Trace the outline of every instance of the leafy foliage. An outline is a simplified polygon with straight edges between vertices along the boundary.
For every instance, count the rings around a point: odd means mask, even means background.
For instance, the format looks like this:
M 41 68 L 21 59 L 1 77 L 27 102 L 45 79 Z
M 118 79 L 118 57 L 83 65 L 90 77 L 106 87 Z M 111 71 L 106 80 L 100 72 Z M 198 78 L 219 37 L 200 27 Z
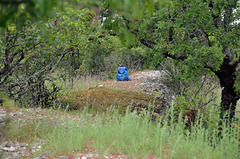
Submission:
M 7 92 L 11 98 L 20 99 L 23 94 L 24 96 L 22 99 L 32 106 L 41 105 L 48 107 L 52 105 L 57 96 L 59 89 L 54 83 L 54 79 L 51 75 L 59 65 L 61 61 L 66 62 L 68 56 L 72 56 L 79 51 L 79 48 L 84 45 L 84 41 L 87 41 L 86 25 L 91 14 L 86 10 L 78 10 L 74 11 L 70 9 L 66 9 L 66 12 L 57 14 L 56 19 L 50 19 L 47 21 L 39 21 L 39 25 L 34 24 L 29 21 L 25 22 L 29 25 L 18 29 L 13 22 L 12 28 L 2 28 L 1 50 L 0 87 L 2 91 Z M 75 17 L 76 21 L 72 22 Z
M 215 75 L 220 80 L 220 84 L 222 88 L 222 100 L 221 104 L 222 110 L 222 118 L 225 111 L 230 110 L 230 105 L 232 105 L 230 118 L 233 118 L 235 112 L 236 102 L 240 97 L 236 92 L 238 89 L 238 80 L 237 80 L 239 72 L 237 68 L 240 62 L 239 41 L 239 4 L 236 0 L 224 1 L 203 1 L 205 0 L 187 1 L 178 0 L 176 1 L 167 3 L 164 7 L 160 5 L 150 5 L 150 10 L 146 9 L 146 5 L 139 5 L 143 14 L 134 14 L 134 7 L 142 3 L 130 3 L 133 1 L 119 2 L 118 7 L 112 5 L 112 8 L 115 12 L 115 16 L 112 16 L 110 21 L 118 20 L 120 24 L 119 27 L 123 29 L 121 34 L 130 34 L 126 38 L 131 40 L 133 34 L 140 43 L 152 49 L 154 54 L 154 66 L 158 66 L 165 59 L 170 58 L 176 60 L 176 65 L 185 69 L 182 78 L 188 80 L 193 80 L 199 76 L 202 72 L 211 73 Z M 154 0 L 153 4 L 157 4 L 159 2 Z M 145 1 L 144 0 L 145 4 L 151 4 Z
M 0 8 L 1 12 L 0 17 L 0 27 L 6 27 L 10 24 L 8 23 L 13 23 L 13 22 L 18 25 L 23 25 L 26 20 L 38 21 L 39 19 L 40 18 L 53 16 L 55 12 L 54 8 L 59 7 L 57 8 L 61 8 L 62 3 L 58 0 L 50 0 L 52 1 L 44 0 L 27 0 L 29 1 L 21 0 L 7 0 L 9 1 L 4 0 L 0 0 Z
M 145 49 L 141 47 L 135 47 L 130 49 L 121 43 L 121 41 L 118 37 L 109 35 L 101 35 L 104 37 L 99 38 L 93 35 L 91 38 L 95 37 L 95 39 L 88 42 L 88 46 L 84 51 L 81 58 L 83 61 L 78 70 L 79 74 L 85 75 L 88 74 L 95 74 L 100 75 L 104 78 L 115 78 L 117 68 L 121 66 L 125 66 L 131 69 L 129 70 L 133 72 L 142 69 L 147 66 L 145 62 L 151 58 L 148 54 L 146 49 Z

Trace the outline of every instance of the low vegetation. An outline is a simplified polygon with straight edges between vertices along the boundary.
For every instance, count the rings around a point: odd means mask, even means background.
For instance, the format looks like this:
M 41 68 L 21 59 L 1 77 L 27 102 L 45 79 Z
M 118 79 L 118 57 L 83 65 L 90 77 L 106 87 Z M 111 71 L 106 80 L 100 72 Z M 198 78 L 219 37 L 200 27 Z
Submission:
M 230 158 L 235 159 L 239 158 L 240 128 L 236 122 L 232 127 L 226 126 L 223 127 L 223 136 L 219 138 L 219 132 L 217 128 L 217 123 L 205 127 L 201 119 L 194 125 L 187 129 L 181 113 L 177 118 L 173 111 L 174 103 L 168 113 L 169 118 L 162 120 L 160 116 L 155 123 L 151 122 L 148 112 L 141 116 L 129 111 L 129 106 L 124 115 L 120 114 L 118 109 L 108 109 L 105 113 L 97 114 L 92 114 L 92 111 L 86 107 L 81 111 L 64 112 L 63 110 L 43 110 L 45 114 L 51 115 L 52 112 L 55 111 L 55 125 L 49 119 L 29 121 L 25 124 L 18 127 L 10 129 L 9 135 L 9 139 L 24 142 L 28 142 L 30 145 L 40 138 L 43 139 L 42 149 L 30 157 L 39 156 L 44 153 L 48 153 L 50 158 L 58 158 L 62 155 L 75 157 L 81 153 L 96 154 L 103 157 L 110 154 L 119 154 L 129 158 L 203 158 Z M 208 120 L 216 120 L 217 113 Z
M 146 107 L 154 102 L 155 96 L 156 95 L 150 95 L 142 93 L 143 92 L 128 91 L 120 89 L 104 88 L 100 88 L 97 86 L 95 87 L 89 88 L 82 91 L 76 93 L 70 94 L 62 98 L 61 97 L 61 102 L 69 109 L 84 109 L 87 105 L 89 108 L 94 110 L 98 112 L 106 112 L 110 107 L 119 108 L 120 113 L 121 112 L 125 112 L 127 107 L 133 103 L 133 102 L 137 102 L 142 105 Z

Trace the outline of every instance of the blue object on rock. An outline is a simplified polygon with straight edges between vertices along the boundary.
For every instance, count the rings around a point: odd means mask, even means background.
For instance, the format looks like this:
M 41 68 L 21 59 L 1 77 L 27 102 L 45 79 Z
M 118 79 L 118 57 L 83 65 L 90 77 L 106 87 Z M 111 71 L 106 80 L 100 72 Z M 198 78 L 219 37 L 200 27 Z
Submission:
M 130 81 L 129 74 L 128 76 L 128 71 L 127 67 L 119 67 L 116 75 L 116 80 L 119 81 Z

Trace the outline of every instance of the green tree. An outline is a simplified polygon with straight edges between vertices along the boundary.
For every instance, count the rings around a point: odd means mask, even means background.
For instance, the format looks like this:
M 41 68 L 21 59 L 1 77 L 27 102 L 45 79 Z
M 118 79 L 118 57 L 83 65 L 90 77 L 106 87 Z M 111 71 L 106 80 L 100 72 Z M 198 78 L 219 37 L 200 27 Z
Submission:
M 177 61 L 178 65 L 186 65 L 187 67 L 184 73 L 187 76 L 193 78 L 199 75 L 201 71 L 212 73 L 214 73 L 219 80 L 222 89 L 221 106 L 221 118 L 228 111 L 230 111 L 230 115 L 227 119 L 231 119 L 235 116 L 236 104 L 240 98 L 239 91 L 240 90 L 239 83 L 240 73 L 239 69 L 240 61 L 240 54 L 239 47 L 240 41 L 239 37 L 240 31 L 239 22 L 240 12 L 238 0 L 196 0 L 192 1 L 186 0 L 180 0 L 164 1 L 159 6 L 159 2 L 154 3 L 151 1 L 118 1 L 110 0 L 109 5 L 114 13 L 115 16 L 108 16 L 116 20 L 107 20 L 115 22 L 117 19 L 119 26 L 128 30 L 128 34 L 134 35 L 141 43 L 149 48 L 153 49 L 155 56 L 155 61 L 158 62 L 165 58 L 171 58 Z
M 44 0 L 0 0 L 0 23 L 0 27 L 6 27 L 10 21 L 15 21 L 15 23 L 19 24 L 23 24 L 26 19 L 30 19 L 36 21 L 40 18 L 44 17 L 48 17 L 54 15 L 54 11 L 53 8 L 57 7 L 61 7 L 61 4 L 59 0 L 50 0 L 52 1 Z
M 6 28 L 1 28 L 0 49 L 0 87 L 1 91 L 7 92 L 11 98 L 19 99 L 23 94 L 27 98 L 31 97 L 28 102 L 35 101 L 31 103 L 37 105 L 39 104 L 47 106 L 49 102 L 49 98 L 54 93 L 48 92 L 46 81 L 48 81 L 48 86 L 53 79 L 51 76 L 54 71 L 61 66 L 65 66 L 69 63 L 65 62 L 70 57 L 74 58 L 74 57 L 84 45 L 88 39 L 87 24 L 88 26 L 91 15 L 88 9 L 82 10 L 75 10 L 66 7 L 64 12 L 57 11 L 56 17 L 49 19 L 39 19 L 38 24 L 36 24 L 26 20 L 24 26 L 18 26 L 15 22 L 9 23 Z M 52 91 L 58 91 L 54 82 L 52 86 Z M 59 65 L 64 61 L 65 65 Z M 47 102 L 42 102 L 43 100 Z

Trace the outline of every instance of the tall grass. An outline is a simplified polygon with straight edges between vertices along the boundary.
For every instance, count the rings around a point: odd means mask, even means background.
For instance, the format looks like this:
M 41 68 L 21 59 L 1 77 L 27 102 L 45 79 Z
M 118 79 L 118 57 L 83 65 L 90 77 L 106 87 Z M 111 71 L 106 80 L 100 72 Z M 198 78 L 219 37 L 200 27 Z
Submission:
M 58 154 L 69 153 L 73 151 L 82 152 L 87 150 L 101 155 L 110 154 L 122 154 L 127 156 L 130 158 L 146 158 L 149 156 L 153 156 L 156 158 L 204 158 L 202 159 L 210 158 L 235 159 L 239 158 L 239 138 L 240 130 L 233 127 L 223 127 L 222 138 L 218 137 L 217 123 L 207 128 L 203 126 L 203 122 L 199 120 L 196 125 L 192 126 L 191 129 L 186 129 L 184 122 L 180 113 L 177 121 L 175 117 L 174 119 L 173 108 L 169 113 L 170 118 L 166 118 L 164 122 L 159 118 L 157 123 L 152 123 L 148 113 L 141 117 L 129 111 L 128 110 L 124 116 L 120 116 L 117 110 L 111 110 L 105 113 L 94 116 L 89 115 L 87 108 L 86 110 L 80 113 L 81 118 L 78 120 L 69 120 L 63 119 L 64 123 L 64 126 L 55 126 L 52 132 L 48 134 L 48 138 L 46 143 L 43 148 L 44 152 L 49 152 L 52 154 Z
M 62 81 L 64 80 L 60 79 L 59 79 L 56 81 L 58 86 L 63 90 L 65 90 L 61 93 L 64 95 L 71 93 L 78 92 L 87 88 L 102 84 L 103 82 L 100 78 L 99 76 L 85 76 L 87 77 L 81 76 L 76 76 L 74 79 Z

